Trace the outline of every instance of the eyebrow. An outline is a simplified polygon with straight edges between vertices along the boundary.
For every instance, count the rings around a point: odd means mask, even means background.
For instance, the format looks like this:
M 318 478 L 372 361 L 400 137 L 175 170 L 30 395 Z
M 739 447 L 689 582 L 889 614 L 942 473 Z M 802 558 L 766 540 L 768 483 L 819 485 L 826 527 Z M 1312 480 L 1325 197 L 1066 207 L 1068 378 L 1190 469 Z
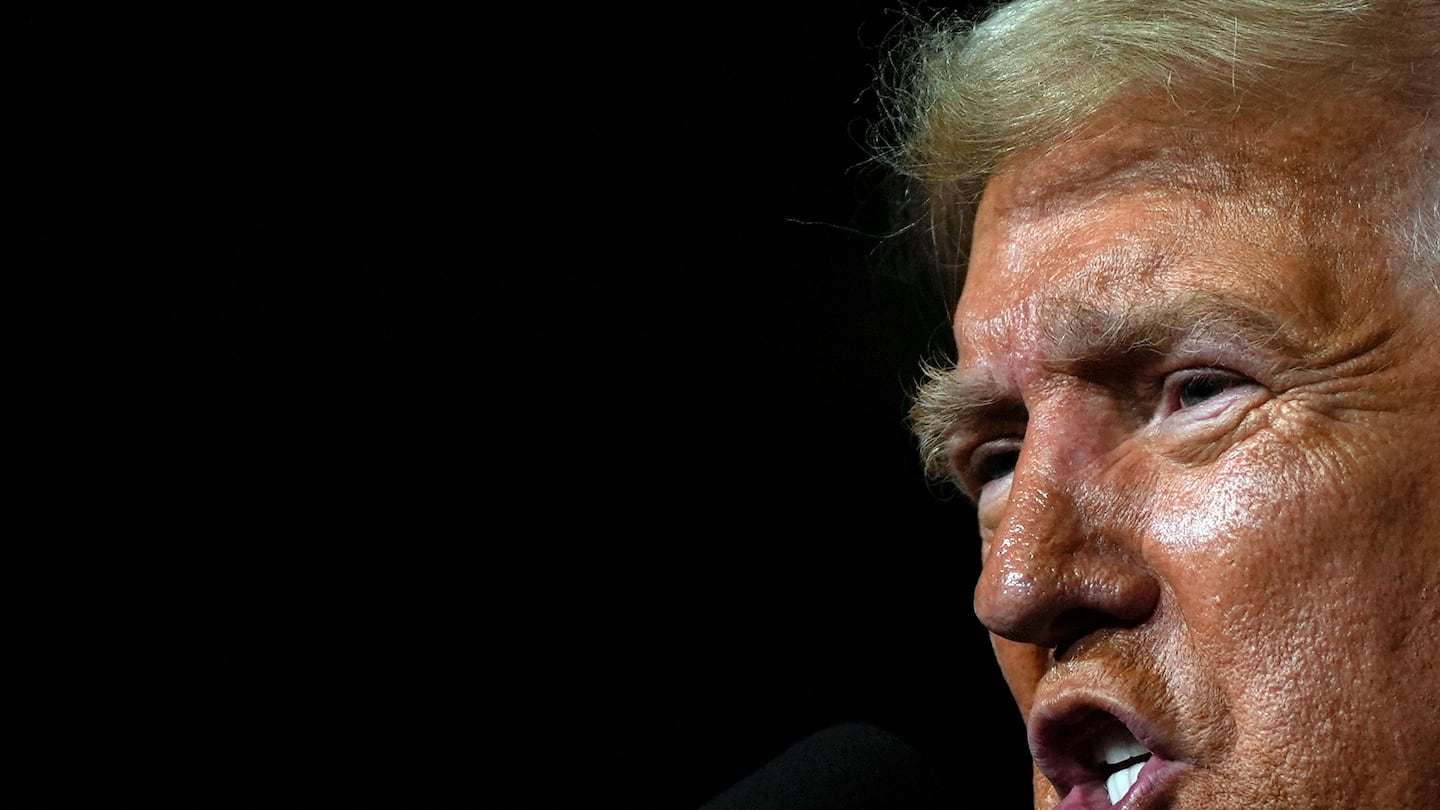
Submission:
M 1120 310 L 1104 309 L 1071 301 L 1056 302 L 1042 318 L 1047 353 L 1046 368 L 1057 372 L 1086 375 L 1132 369 L 1142 360 L 1159 358 L 1192 345 L 1252 346 L 1296 358 L 1301 358 L 1300 343 L 1273 314 L 1238 299 L 1207 292 L 1196 292 L 1182 298 Z M 937 479 L 951 478 L 950 444 L 958 436 L 977 433 L 997 421 L 1026 421 L 1027 410 L 1018 393 L 984 370 L 961 370 L 922 363 L 923 382 L 917 389 L 908 415 L 911 429 L 918 441 L 925 474 Z
M 1195 292 L 1183 297 L 1153 304 L 1142 304 L 1121 310 L 1101 309 L 1091 305 L 1068 303 L 1048 317 L 1043 317 L 1051 367 L 1058 369 L 1081 367 L 1118 358 L 1135 358 L 1168 354 L 1188 344 L 1245 345 L 1299 355 L 1300 342 L 1274 314 L 1240 299 L 1211 292 Z
M 973 373 L 963 374 L 957 370 L 926 363 L 920 368 L 925 380 L 918 388 L 908 415 L 911 430 L 918 440 L 923 470 L 933 479 L 947 479 L 953 476 L 949 458 L 950 441 L 960 432 L 977 433 L 981 423 L 995 420 L 995 411 L 1005 403 L 1019 415 L 1025 411 L 1014 395 L 992 378 Z

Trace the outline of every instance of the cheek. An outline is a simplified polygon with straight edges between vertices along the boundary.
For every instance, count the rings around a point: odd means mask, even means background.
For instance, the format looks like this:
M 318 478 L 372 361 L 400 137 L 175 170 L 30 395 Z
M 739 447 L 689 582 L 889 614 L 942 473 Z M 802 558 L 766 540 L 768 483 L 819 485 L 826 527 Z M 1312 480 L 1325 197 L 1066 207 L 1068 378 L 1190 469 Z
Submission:
M 1332 578 L 1323 554 L 1316 554 L 1324 527 L 1346 522 L 1340 514 L 1309 514 L 1301 504 L 1322 501 L 1337 507 L 1334 497 L 1321 498 L 1306 486 L 1314 481 L 1272 453 L 1244 454 L 1199 467 L 1174 466 L 1157 484 L 1160 497 L 1151 500 L 1142 554 L 1162 583 L 1161 622 L 1180 643 L 1167 649 L 1174 656 L 1172 676 L 1194 679 L 1178 688 L 1187 695 L 1206 695 L 1207 703 L 1231 707 L 1224 712 L 1242 728 L 1284 725 L 1284 716 L 1268 716 L 1296 699 L 1292 689 L 1304 689 L 1318 671 L 1310 659 L 1334 632 L 1316 607 L 1315 585 Z M 1310 698 L 1322 699 L 1319 691 L 1311 691 Z
M 1253 621 L 1265 615 L 1281 629 L 1305 624 L 1318 600 L 1348 597 L 1357 571 L 1400 565 L 1404 550 L 1415 548 L 1398 533 L 1385 504 L 1390 486 L 1366 469 L 1336 461 L 1337 453 L 1268 441 L 1222 463 L 1194 469 L 1172 471 L 1160 487 L 1161 497 L 1153 499 L 1144 551 L 1190 619 L 1206 623 L 1221 621 Z
M 1435 558 L 1423 559 L 1415 522 L 1395 520 L 1384 477 L 1361 465 L 1343 465 L 1338 455 L 1312 445 L 1307 449 L 1275 447 L 1169 477 L 1163 490 L 1167 496 L 1152 502 L 1144 555 L 1165 584 L 1164 608 L 1176 624 L 1183 624 L 1186 643 L 1177 653 L 1228 706 L 1247 737 L 1246 752 L 1262 763 L 1275 750 L 1303 745 L 1312 749 L 1378 746 L 1381 741 L 1314 740 L 1337 710 L 1363 695 L 1388 695 L 1379 704 L 1386 707 L 1414 704 L 1402 698 L 1405 688 L 1435 693 L 1433 600 L 1426 600 L 1436 581 Z M 1356 706 L 1354 710 L 1384 725 L 1377 707 Z M 1418 643 L 1426 650 L 1426 665 L 1407 652 Z M 1431 621 L 1396 619 L 1429 614 Z M 1346 734 L 1368 735 L 1362 724 Z
M 1155 499 L 1143 554 L 1161 577 L 1172 605 L 1196 642 L 1238 655 L 1255 654 L 1259 638 L 1277 631 L 1287 635 L 1297 630 L 1297 614 L 1312 597 L 1293 585 L 1313 576 L 1304 569 L 1317 562 L 1305 556 L 1299 536 L 1307 531 L 1295 510 L 1295 499 L 1300 496 L 1298 482 L 1271 464 L 1232 464 L 1197 475 L 1173 477 L 1162 490 L 1166 496 Z
M 1147 558 L 1159 561 L 1162 575 L 1172 587 L 1183 592 L 1207 593 L 1215 596 L 1236 586 L 1250 587 L 1236 578 L 1265 577 L 1274 560 L 1266 555 L 1275 533 L 1278 514 L 1285 507 L 1255 493 L 1255 482 L 1217 474 L 1196 482 L 1166 487 L 1167 497 L 1155 499 L 1144 553 Z

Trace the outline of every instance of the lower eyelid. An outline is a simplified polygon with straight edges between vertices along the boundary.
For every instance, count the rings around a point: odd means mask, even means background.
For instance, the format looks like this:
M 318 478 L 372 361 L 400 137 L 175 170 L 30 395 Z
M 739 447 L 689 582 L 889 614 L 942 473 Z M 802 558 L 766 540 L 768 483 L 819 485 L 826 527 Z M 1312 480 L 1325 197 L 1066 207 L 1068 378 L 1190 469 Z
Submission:
M 1267 389 L 1254 381 L 1243 379 L 1237 379 L 1234 384 L 1217 394 L 1191 406 L 1165 411 L 1156 415 L 1155 423 L 1160 424 L 1177 421 L 1182 426 L 1211 420 L 1224 414 L 1229 410 L 1265 393 Z
M 1011 484 L 1013 480 L 1013 473 L 990 481 L 978 492 L 975 498 L 977 509 L 977 513 L 981 526 L 982 532 L 988 528 L 993 529 L 998 523 L 999 514 L 995 510 L 1002 507 L 1008 498 Z

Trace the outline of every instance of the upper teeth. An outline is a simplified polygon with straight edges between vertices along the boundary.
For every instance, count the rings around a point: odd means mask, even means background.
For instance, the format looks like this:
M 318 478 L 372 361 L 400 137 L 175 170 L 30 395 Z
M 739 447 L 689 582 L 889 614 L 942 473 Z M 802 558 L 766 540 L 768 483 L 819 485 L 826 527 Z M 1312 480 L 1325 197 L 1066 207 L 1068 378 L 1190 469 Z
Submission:
M 1096 758 L 1107 765 L 1116 765 L 1121 763 L 1130 762 L 1128 766 L 1119 769 L 1108 776 L 1105 782 L 1111 804 L 1117 803 L 1128 791 L 1135 781 L 1140 771 L 1151 752 L 1142 745 L 1123 727 L 1116 727 L 1096 738 L 1094 749 Z
M 1122 727 L 1120 727 L 1098 738 L 1095 744 L 1096 757 L 1110 766 L 1130 759 L 1147 755 L 1151 753 Z

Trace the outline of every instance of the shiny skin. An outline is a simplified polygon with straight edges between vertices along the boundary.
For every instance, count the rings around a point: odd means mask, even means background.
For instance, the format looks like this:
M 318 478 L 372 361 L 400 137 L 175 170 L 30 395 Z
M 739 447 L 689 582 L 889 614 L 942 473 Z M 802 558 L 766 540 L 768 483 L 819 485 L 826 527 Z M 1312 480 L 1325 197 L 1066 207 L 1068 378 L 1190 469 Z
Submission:
M 984 564 L 973 600 L 1021 712 L 1050 748 L 1081 750 L 1062 727 L 1038 729 L 1035 718 L 1080 706 L 1127 714 L 1180 768 L 1145 808 L 1434 808 L 1440 792 L 1440 293 L 1398 281 L 1363 202 L 1385 184 L 1346 176 L 1344 166 L 1372 172 L 1358 156 L 1378 139 L 1405 136 L 1385 118 L 1332 109 L 1261 127 L 1219 126 L 1197 141 L 1180 142 L 1171 127 L 1114 118 L 1062 148 L 1019 154 L 988 185 L 977 216 L 969 270 L 954 322 L 959 374 L 983 381 L 1000 399 L 952 438 L 952 465 L 977 502 Z M 1217 326 L 1143 352 L 1096 336 L 1129 313 L 1182 313 L 1193 299 Z M 1056 807 L 1068 785 L 1051 783 L 1060 766 L 1048 761 L 1035 774 L 1036 808 Z M 1240 324 L 1260 312 L 1283 339 L 1260 340 L 1263 330 L 1233 328 L 1223 310 L 1234 307 Z M 1136 170 L 1134 144 L 1169 140 L 1174 149 Z M 1437 180 L 1400 175 L 1400 187 Z

